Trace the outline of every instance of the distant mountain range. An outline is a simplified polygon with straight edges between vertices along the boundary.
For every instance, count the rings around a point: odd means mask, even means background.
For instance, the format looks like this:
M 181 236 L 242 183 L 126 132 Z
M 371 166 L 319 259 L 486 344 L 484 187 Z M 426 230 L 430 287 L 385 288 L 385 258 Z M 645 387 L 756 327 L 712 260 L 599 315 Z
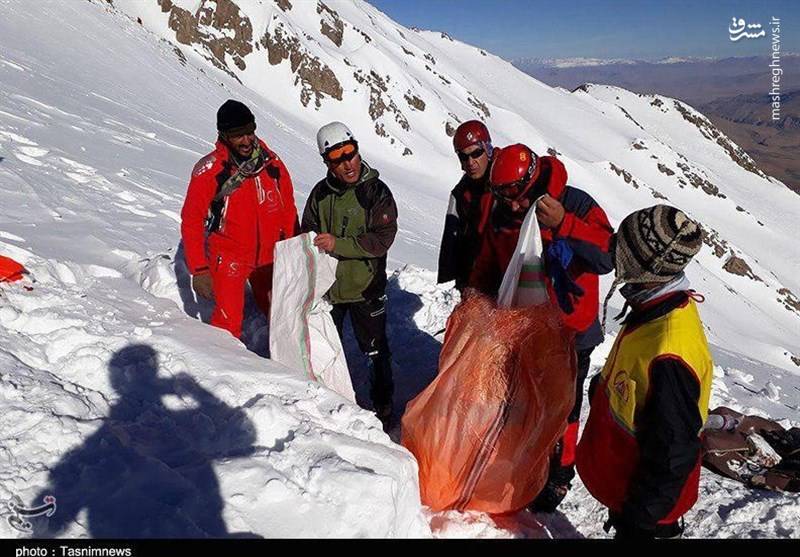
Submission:
M 610 59 L 577 57 L 569 58 L 541 58 L 529 57 L 512 59 L 512 63 L 518 67 L 539 67 L 548 68 L 550 67 L 561 68 L 599 66 L 620 65 L 633 65 L 648 64 L 653 65 L 717 61 L 720 58 L 708 57 L 669 57 L 652 61 L 620 58 Z
M 661 94 L 681 99 L 706 114 L 714 123 L 752 156 L 759 166 L 800 193 L 800 161 L 795 155 L 800 147 L 800 104 L 797 99 L 800 88 L 800 54 L 784 52 L 781 56 L 781 112 L 779 120 L 772 120 L 770 91 L 772 84 L 771 58 L 764 56 L 717 58 L 687 57 L 672 57 L 654 61 L 621 59 L 569 58 L 562 59 L 522 58 L 511 61 L 515 66 L 547 84 L 572 90 L 585 83 L 608 84 L 647 94 Z

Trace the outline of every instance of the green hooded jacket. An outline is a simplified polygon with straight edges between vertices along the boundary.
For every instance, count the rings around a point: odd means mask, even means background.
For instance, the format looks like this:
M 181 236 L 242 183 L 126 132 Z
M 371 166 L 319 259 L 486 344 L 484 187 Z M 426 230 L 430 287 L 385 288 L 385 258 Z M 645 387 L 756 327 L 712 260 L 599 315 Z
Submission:
M 312 189 L 303 213 L 301 228 L 303 232 L 329 233 L 337 237 L 332 255 L 339 260 L 336 275 L 336 280 L 326 295 L 333 304 L 376 299 L 385 293 L 386 281 L 386 255 L 394 240 L 397 230 L 397 208 L 389 188 L 379 178 L 378 172 L 362 161 L 361 176 L 356 184 L 345 184 L 337 179 L 330 173 Z

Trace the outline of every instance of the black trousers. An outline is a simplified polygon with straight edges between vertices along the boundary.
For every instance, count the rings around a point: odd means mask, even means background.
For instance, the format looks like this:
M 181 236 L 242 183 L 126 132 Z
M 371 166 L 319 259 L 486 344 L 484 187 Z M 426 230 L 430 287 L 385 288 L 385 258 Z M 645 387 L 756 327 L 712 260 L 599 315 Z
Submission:
M 571 412 L 568 418 L 569 423 L 577 422 L 579 420 L 584 396 L 584 384 L 587 377 L 591 362 L 591 355 L 595 347 L 591 347 L 586 349 L 577 350 L 577 366 L 576 389 L 575 403 Z
M 577 368 L 575 392 L 575 402 L 567 420 L 567 430 L 565 434 L 556 445 L 554 452 L 551 458 L 549 479 L 559 484 L 565 485 L 575 477 L 574 464 L 580 415 L 584 397 L 584 384 L 587 377 L 591 362 L 591 357 L 594 347 L 577 350 Z
M 371 395 L 374 405 L 380 405 L 391 404 L 394 387 L 393 382 L 391 364 L 391 357 L 386 330 L 386 295 L 376 299 L 350 303 L 334 304 L 331 314 L 341 340 L 343 336 L 344 320 L 349 312 L 355 336 L 360 350 L 370 358 L 373 371 L 371 390 Z

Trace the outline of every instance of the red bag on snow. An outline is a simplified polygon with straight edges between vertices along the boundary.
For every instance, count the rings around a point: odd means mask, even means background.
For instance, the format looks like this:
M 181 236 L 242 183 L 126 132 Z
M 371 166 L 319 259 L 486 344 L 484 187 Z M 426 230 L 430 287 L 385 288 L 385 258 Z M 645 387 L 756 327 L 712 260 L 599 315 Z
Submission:
M 23 278 L 23 277 L 27 272 L 22 265 L 10 258 L 0 255 L 0 283 L 5 282 L 14 282 Z
M 548 303 L 524 308 L 499 309 L 489 297 L 471 291 L 449 318 L 440 358 L 438 376 L 422 393 L 409 403 L 402 419 L 402 443 L 418 460 L 422 502 L 435 511 L 447 509 L 475 510 L 498 514 L 516 511 L 529 504 L 545 484 L 553 446 L 564 431 L 568 415 L 574 403 L 576 369 L 572 334 L 565 329 L 557 308 Z

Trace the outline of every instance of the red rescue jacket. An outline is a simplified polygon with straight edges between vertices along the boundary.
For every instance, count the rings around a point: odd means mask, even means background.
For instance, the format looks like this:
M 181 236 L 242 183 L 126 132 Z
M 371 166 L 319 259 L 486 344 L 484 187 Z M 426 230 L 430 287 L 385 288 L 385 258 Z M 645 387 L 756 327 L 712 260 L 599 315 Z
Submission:
M 257 267 L 273 263 L 273 248 L 277 241 L 295 236 L 299 228 L 291 178 L 285 166 L 275 153 L 259 140 L 267 156 L 267 162 L 260 173 L 243 181 L 240 187 L 221 201 L 211 203 L 223 184 L 237 169 L 227 145 L 218 140 L 215 150 L 198 161 L 193 170 L 182 212 L 181 232 L 187 266 L 192 275 L 207 271 L 214 258 L 220 255 Z M 207 232 L 206 223 L 210 213 L 214 213 L 214 228 Z
M 599 275 L 613 271 L 613 262 L 608 250 L 613 230 L 602 208 L 586 193 L 579 189 L 567 185 L 567 172 L 562 162 L 551 156 L 539 157 L 541 170 L 534 186 L 535 196 L 546 193 L 561 202 L 565 210 L 565 216 L 558 229 L 540 228 L 545 249 L 556 238 L 567 239 L 575 254 L 568 270 L 571 277 L 585 292 L 582 296 L 572 298 L 574 309 L 572 313 L 563 314 L 565 324 L 580 336 L 575 340 L 579 348 L 594 346 L 602 341 L 598 319 L 599 295 Z M 510 216 L 499 203 L 495 203 L 489 223 L 483 234 L 482 245 L 467 284 L 491 295 L 496 295 L 518 241 L 522 218 Z M 557 304 L 552 284 L 548 276 L 547 285 L 551 300 Z

